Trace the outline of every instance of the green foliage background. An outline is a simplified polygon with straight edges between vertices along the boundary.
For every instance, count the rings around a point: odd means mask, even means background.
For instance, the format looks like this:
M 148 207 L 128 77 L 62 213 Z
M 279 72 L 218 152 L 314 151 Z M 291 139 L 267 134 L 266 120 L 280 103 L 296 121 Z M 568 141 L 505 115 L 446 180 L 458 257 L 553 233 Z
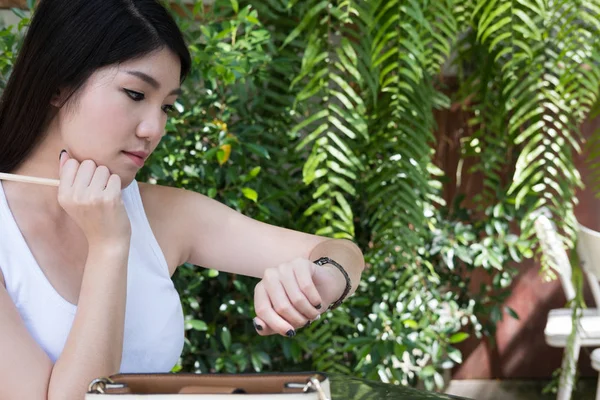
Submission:
M 137 179 L 198 191 L 258 220 L 302 231 L 354 240 L 365 251 L 368 267 L 356 296 L 293 339 L 256 336 L 251 321 L 254 280 L 184 264 L 175 276 L 187 317 L 186 347 L 176 370 L 212 372 L 319 370 L 333 371 L 400 384 L 423 382 L 429 388 L 442 387 L 442 370 L 463 361 L 456 344 L 470 336 L 494 335 L 496 323 L 506 314 L 517 315 L 503 306 L 520 259 L 536 255 L 532 216 L 541 206 L 550 209 L 567 246 L 573 246 L 575 189 L 582 185 L 572 157 L 585 144 L 578 128 L 597 101 L 599 78 L 600 0 L 263 0 L 259 1 L 217 0 L 212 5 L 175 3 L 178 21 L 187 38 L 194 65 L 175 114 L 168 122 L 167 134 Z M 467 202 L 460 193 L 447 204 L 441 195 L 450 178 L 434 165 L 435 129 L 434 111 L 458 105 L 471 117 L 461 139 L 461 160 L 475 166 L 465 173 L 482 173 L 484 188 Z M 18 47 L 18 34 L 6 28 L 1 35 L 0 77 L 5 81 Z M 442 77 L 449 68 L 455 69 L 460 89 L 449 97 Z M 474 290 L 470 281 L 476 272 L 490 277 Z M 589 146 L 598 156 L 598 143 Z

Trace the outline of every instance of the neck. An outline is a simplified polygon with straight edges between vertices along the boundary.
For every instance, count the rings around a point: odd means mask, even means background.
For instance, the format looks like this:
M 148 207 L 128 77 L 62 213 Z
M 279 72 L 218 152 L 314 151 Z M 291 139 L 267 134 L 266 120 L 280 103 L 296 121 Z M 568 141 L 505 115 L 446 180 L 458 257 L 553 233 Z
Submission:
M 10 172 L 19 175 L 53 179 L 59 179 L 59 156 L 60 152 L 64 147 L 64 143 L 60 139 L 60 135 L 56 134 L 50 129 L 44 133 L 42 141 L 37 145 L 23 162 L 14 170 Z M 58 201 L 58 188 L 49 186 L 27 183 L 3 181 L 2 183 L 5 190 L 13 198 L 33 209 L 47 213 L 57 217 L 66 216 L 66 213 L 60 205 Z

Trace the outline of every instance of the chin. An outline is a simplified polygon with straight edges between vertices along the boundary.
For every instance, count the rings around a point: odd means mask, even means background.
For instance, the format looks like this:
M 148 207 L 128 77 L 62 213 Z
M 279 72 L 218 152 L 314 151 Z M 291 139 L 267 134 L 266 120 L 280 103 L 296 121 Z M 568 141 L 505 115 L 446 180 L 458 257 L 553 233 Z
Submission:
M 134 171 L 129 168 L 114 168 L 114 169 L 109 167 L 110 175 L 114 174 L 119 176 L 121 183 L 121 190 L 126 188 L 132 183 L 136 176 L 138 171 L 136 170 Z
M 123 175 L 125 174 L 119 174 L 119 175 L 121 179 L 121 190 L 123 190 L 127 188 L 133 181 L 135 178 L 135 176 L 130 176 L 129 174 Z

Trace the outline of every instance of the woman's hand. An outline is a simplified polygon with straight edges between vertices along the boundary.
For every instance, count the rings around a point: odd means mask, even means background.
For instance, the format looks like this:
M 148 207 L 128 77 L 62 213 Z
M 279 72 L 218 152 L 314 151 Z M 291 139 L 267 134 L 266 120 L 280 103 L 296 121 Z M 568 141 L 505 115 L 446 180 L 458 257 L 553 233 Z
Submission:
M 97 166 L 93 160 L 86 160 L 81 163 L 69 156 L 65 150 L 60 155 L 60 182 L 58 194 L 58 202 L 83 231 L 88 241 L 88 245 L 113 241 L 129 240 L 131 233 L 130 222 L 121 197 L 121 181 L 119 175 L 111 174 L 108 168 L 104 166 Z
M 255 309 L 257 316 L 254 320 L 255 328 L 260 335 L 270 335 L 276 333 L 290 337 L 295 336 L 297 329 L 305 326 L 319 317 L 322 312 L 326 311 L 328 306 L 339 298 L 343 292 L 345 285 L 344 277 L 337 269 L 325 266 L 320 267 L 307 259 L 299 258 L 290 262 L 266 270 L 262 279 L 255 288 Z

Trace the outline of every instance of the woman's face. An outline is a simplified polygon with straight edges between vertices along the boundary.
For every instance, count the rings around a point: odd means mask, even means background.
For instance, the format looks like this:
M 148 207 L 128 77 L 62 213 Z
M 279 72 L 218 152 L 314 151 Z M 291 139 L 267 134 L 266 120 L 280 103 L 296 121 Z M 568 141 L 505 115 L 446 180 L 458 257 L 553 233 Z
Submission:
M 180 60 L 173 52 L 165 48 L 154 52 L 141 58 L 110 66 L 97 70 L 77 93 L 59 111 L 57 117 L 58 129 L 69 154 L 80 162 L 87 159 L 94 160 L 98 166 L 105 165 L 111 172 L 120 176 L 124 188 L 129 185 L 147 157 L 156 147 L 164 134 L 168 114 L 171 110 L 179 92 L 180 76 Z

